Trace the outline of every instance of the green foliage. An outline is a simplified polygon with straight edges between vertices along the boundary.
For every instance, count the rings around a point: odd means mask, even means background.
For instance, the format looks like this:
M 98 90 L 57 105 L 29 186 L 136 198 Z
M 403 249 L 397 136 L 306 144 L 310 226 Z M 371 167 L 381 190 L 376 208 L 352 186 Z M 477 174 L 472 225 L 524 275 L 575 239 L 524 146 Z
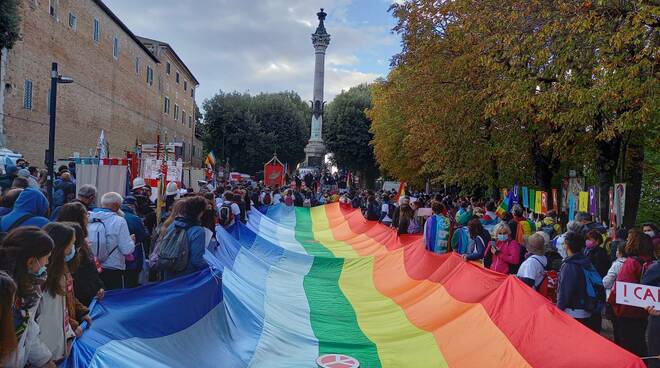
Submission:
M 642 182 L 642 190 L 641 201 L 637 218 L 639 224 L 646 222 L 653 222 L 660 225 L 660 153 L 658 147 L 659 142 L 655 141 L 655 148 L 647 150 L 644 166 L 644 174 Z
M 371 122 L 365 112 L 371 105 L 371 95 L 368 85 L 362 84 L 339 94 L 326 108 L 324 116 L 324 138 L 328 151 L 332 152 L 335 162 L 340 168 L 344 168 L 364 174 L 368 180 L 373 180 L 379 174 L 370 142 L 373 136 L 370 130 Z
M 236 92 L 230 93 L 219 92 L 212 98 L 204 101 L 205 118 L 202 138 L 207 151 L 214 150 L 219 161 L 223 163 L 228 159 L 230 168 L 247 173 L 254 173 L 263 169 L 263 164 L 271 158 L 276 151 L 281 160 L 293 165 L 304 157 L 303 149 L 306 142 L 307 132 L 305 125 L 305 118 L 310 111 L 297 94 L 289 92 L 253 96 Z
M 374 105 L 371 110 L 373 142 L 381 169 L 407 181 L 428 177 L 440 182 L 468 187 L 480 186 L 503 187 L 515 182 L 547 187 L 569 168 L 595 173 L 601 187 L 616 181 L 614 169 L 627 143 L 639 141 L 640 136 L 658 137 L 660 90 L 657 71 L 659 48 L 658 20 L 660 16 L 660 4 L 643 0 L 587 2 L 563 0 L 462 0 L 448 1 L 416 0 L 393 6 L 393 14 L 399 20 L 395 30 L 403 39 L 403 52 L 394 58 L 394 67 L 386 81 L 374 87 Z M 627 156 L 628 161 L 641 159 L 642 154 Z M 400 165 L 403 156 L 412 170 Z M 623 162 L 618 166 L 635 167 L 635 163 Z
M 2 0 L 0 3 L 0 49 L 5 48 L 11 49 L 16 41 L 20 38 L 20 17 L 18 13 L 18 6 L 16 0 Z

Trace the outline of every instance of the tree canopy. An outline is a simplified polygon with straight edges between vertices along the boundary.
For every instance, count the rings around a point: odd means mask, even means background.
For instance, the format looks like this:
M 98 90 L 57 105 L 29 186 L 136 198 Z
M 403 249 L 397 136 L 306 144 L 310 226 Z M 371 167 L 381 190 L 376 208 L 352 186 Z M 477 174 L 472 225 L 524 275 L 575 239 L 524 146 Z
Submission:
M 449 1 L 415 0 L 391 7 L 398 23 L 395 29 L 402 37 L 403 52 L 393 58 L 393 69 L 386 80 L 373 86 L 374 104 L 369 114 L 372 119 L 373 145 L 381 168 L 406 181 L 418 181 L 424 177 L 464 187 L 489 186 L 494 190 L 517 182 L 547 189 L 571 168 L 584 172 L 595 172 L 602 193 L 615 181 L 629 182 L 629 202 L 639 198 L 645 149 L 657 147 L 660 98 L 657 70 L 660 9 L 659 3 L 642 0 L 573 1 L 462 0 Z M 637 203 L 627 203 L 625 217 L 634 219 Z M 606 197 L 601 195 L 601 208 L 607 211 Z
M 238 92 L 226 93 L 222 91 L 203 102 L 204 118 L 202 140 L 207 151 L 213 150 L 221 163 L 229 162 L 229 168 L 248 173 L 255 173 L 263 169 L 263 164 L 271 158 L 273 153 L 277 153 L 280 160 L 293 166 L 304 158 L 303 150 L 308 138 L 307 117 L 310 113 L 308 107 L 295 92 L 287 92 L 253 95 Z
M 20 17 L 18 13 L 18 6 L 16 0 L 2 0 L 0 3 L 0 49 L 5 48 L 11 49 L 20 36 Z
M 324 115 L 324 138 L 328 151 L 333 153 L 334 160 L 338 167 L 363 174 L 365 179 L 369 182 L 376 178 L 379 173 L 372 149 L 370 145 L 373 135 L 370 131 L 371 121 L 364 112 L 371 107 L 371 94 L 369 88 L 366 84 L 362 84 L 341 92 L 328 106 Z

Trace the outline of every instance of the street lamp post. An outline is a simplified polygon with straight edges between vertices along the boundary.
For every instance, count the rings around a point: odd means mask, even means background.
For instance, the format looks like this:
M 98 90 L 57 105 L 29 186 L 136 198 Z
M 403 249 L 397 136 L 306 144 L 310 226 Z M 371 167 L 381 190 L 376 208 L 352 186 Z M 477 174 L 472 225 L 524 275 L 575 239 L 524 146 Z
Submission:
M 58 72 L 58 63 L 52 63 L 51 74 L 51 81 L 50 100 L 49 113 L 50 117 L 49 122 L 49 136 L 48 149 L 46 157 L 46 162 L 48 171 L 47 190 L 47 196 L 50 208 L 52 208 L 54 173 L 55 155 L 55 140 L 57 93 L 57 85 L 61 83 L 64 84 L 73 82 L 73 79 L 59 75 Z

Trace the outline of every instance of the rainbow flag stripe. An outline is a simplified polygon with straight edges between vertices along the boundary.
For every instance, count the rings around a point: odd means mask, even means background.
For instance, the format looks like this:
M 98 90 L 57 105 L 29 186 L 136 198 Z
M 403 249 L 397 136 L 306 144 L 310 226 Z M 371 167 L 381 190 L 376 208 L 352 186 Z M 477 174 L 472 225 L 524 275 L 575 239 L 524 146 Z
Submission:
M 221 246 L 205 255 L 214 268 L 163 283 L 130 290 L 109 293 L 104 301 L 93 306 L 94 326 L 75 342 L 72 356 L 65 364 L 69 366 L 215 366 L 238 367 L 314 367 L 316 358 L 327 353 L 341 353 L 357 358 L 363 367 L 644 367 L 641 360 L 591 331 L 556 308 L 516 278 L 498 274 L 463 261 L 459 256 L 433 254 L 425 250 L 420 236 L 401 236 L 380 224 L 366 221 L 360 212 L 334 204 L 310 209 L 272 206 L 263 214 L 253 210 L 247 225 L 238 225 L 229 232 L 217 231 Z

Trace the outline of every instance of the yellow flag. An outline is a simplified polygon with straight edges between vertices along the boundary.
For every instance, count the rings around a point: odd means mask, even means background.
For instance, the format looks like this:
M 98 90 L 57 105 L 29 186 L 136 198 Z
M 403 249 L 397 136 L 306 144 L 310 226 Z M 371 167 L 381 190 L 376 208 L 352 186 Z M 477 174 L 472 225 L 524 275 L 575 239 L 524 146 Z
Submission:
M 535 198 L 535 206 L 534 211 L 537 213 L 541 213 L 542 211 L 542 191 L 536 191 Z
M 579 205 L 578 207 L 580 212 L 587 212 L 588 210 L 589 195 L 588 192 L 584 192 L 583 191 L 579 192 Z

